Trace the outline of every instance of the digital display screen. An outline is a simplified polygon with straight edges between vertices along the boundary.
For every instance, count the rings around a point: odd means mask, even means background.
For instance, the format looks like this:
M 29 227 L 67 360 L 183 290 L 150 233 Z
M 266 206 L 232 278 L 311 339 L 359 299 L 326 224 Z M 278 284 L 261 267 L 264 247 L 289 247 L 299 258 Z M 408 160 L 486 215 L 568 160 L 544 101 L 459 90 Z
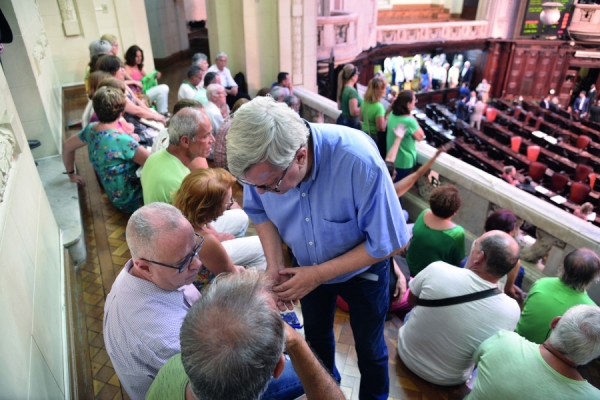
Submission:
M 546 0 L 528 0 L 521 31 L 521 35 L 524 36 L 556 35 L 563 34 L 569 23 L 572 15 L 572 5 L 574 0 L 557 0 L 555 1 L 564 5 L 558 8 L 561 13 L 561 17 L 558 23 L 554 25 L 544 25 L 540 20 L 540 14 L 543 9 L 542 4 L 548 1 Z

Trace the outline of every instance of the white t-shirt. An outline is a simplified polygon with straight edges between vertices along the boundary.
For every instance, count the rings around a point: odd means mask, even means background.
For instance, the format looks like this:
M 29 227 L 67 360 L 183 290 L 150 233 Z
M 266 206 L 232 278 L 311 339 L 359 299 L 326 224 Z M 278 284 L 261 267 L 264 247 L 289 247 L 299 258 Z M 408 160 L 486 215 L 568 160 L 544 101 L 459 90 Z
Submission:
M 212 133 L 215 137 L 218 130 L 223 123 L 224 119 L 219 108 L 212 102 L 208 101 L 204 106 L 206 115 L 208 116 L 211 123 L 213 129 Z
M 520 309 L 516 301 L 502 293 L 485 299 L 444 307 L 433 307 L 415 306 L 406 324 L 400 328 L 398 336 L 398 353 L 407 367 L 422 378 L 430 382 L 441 385 L 456 385 L 465 382 L 470 376 L 474 366 L 472 356 L 480 344 L 499 330 L 514 330 L 520 316 Z M 415 296 L 425 299 L 440 299 L 470 294 L 498 286 L 481 278 L 469 269 L 462 269 L 440 261 L 432 263 L 417 275 L 409 284 L 410 290 Z
M 178 100 L 187 99 L 194 99 L 195 96 L 197 92 L 197 88 L 196 91 L 189 83 L 183 82 L 185 83 L 182 83 L 178 91 Z
M 224 87 L 233 87 L 238 86 L 231 74 L 230 70 L 226 67 L 223 68 L 223 71 L 220 71 L 216 65 L 216 64 L 208 68 L 207 72 L 214 72 L 218 74 L 220 76 L 221 80 L 221 85 Z

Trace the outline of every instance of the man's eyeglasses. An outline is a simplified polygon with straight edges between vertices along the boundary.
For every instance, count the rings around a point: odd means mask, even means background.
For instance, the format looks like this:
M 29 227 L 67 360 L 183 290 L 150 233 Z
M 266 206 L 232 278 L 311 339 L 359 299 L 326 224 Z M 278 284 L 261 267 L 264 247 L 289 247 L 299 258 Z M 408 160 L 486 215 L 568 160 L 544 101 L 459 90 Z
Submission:
M 182 273 L 182 271 L 191 265 L 193 258 L 196 257 L 204 242 L 204 237 L 195 232 L 196 241 L 201 240 L 194 248 L 191 253 L 187 255 L 183 261 L 178 265 L 171 265 L 162 263 L 144 258 L 140 258 L 141 260 L 159 265 L 170 268 L 178 270 L 178 273 Z
M 226 203 L 226 210 L 230 210 L 233 205 L 235 201 L 232 197 L 229 202 Z
M 300 147 L 296 152 L 292 161 L 284 170 L 280 177 L 276 178 L 273 182 L 267 185 L 258 185 L 248 182 L 244 179 L 240 178 L 236 178 L 240 183 L 244 185 L 248 185 L 267 192 L 271 192 L 278 193 L 280 192 L 279 188 L 285 176 L 289 169 L 292 165 L 298 152 L 303 146 Z M 273 188 L 272 187 L 275 182 L 279 182 Z
M 289 164 L 283 172 L 281 176 L 274 180 L 271 184 L 267 185 L 258 185 L 248 182 L 245 180 L 241 178 L 237 178 L 237 180 L 241 183 L 245 185 L 248 185 L 267 192 L 271 192 L 278 193 L 280 192 L 279 187 L 283 180 L 287 172 L 291 166 L 293 162 L 293 160 L 292 159 L 292 163 Z M 274 186 L 276 187 L 272 187 L 274 183 L 274 182 L 279 182 Z

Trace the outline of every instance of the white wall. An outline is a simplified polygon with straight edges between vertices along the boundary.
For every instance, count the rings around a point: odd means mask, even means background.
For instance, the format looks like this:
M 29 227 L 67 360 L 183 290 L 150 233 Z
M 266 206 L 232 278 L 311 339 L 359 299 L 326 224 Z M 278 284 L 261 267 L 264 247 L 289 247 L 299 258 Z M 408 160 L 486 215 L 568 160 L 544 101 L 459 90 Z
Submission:
M 38 8 L 34 0 L 0 0 L 0 7 L 3 11 L 12 30 L 14 38 L 13 43 L 5 44 L 5 50 L 2 56 L 3 65 L 23 127 L 28 139 L 35 139 L 42 141 L 42 146 L 34 151 L 36 158 L 58 154 L 61 144 L 62 124 L 61 91 L 60 83 L 48 42 L 48 36 L 44 28 Z
M 185 5 L 183 0 L 144 0 L 145 5 L 153 53 L 155 58 L 162 59 L 189 48 L 189 42 L 187 34 Z
M 65 385 L 66 365 L 64 355 L 64 300 L 62 290 L 62 249 L 59 232 L 30 151 L 26 145 L 24 129 L 11 94 L 18 92 L 20 88 L 10 89 L 4 71 L 0 68 L 0 115 L 13 121 L 3 128 L 10 127 L 23 145 L 21 154 L 13 161 L 6 192 L 0 208 L 0 339 L 0 397 L 8 399 L 65 399 L 68 389 Z
M 89 43 L 107 33 L 114 34 L 119 39 L 120 47 L 119 57 L 123 58 L 125 51 L 132 45 L 136 44 L 144 50 L 145 60 L 145 69 L 151 71 L 154 67 L 152 50 L 145 7 L 143 0 L 72 0 L 77 11 L 80 33 L 74 36 L 66 36 L 62 26 L 62 19 L 57 0 L 37 0 L 44 27 L 45 27 L 59 79 L 61 85 L 67 85 L 82 84 L 86 67 L 89 62 Z M 106 5 L 106 13 L 101 10 L 102 5 Z M 27 3 L 33 0 L 22 0 Z

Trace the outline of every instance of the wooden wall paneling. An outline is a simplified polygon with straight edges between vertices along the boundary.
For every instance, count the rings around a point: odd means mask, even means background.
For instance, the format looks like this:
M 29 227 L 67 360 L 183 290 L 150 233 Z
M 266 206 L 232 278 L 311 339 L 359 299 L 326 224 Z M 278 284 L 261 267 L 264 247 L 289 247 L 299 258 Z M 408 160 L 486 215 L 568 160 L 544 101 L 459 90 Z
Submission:
M 517 46 L 513 51 L 513 57 L 512 62 L 509 68 L 506 91 L 505 95 L 510 98 L 519 96 L 523 74 L 523 69 L 524 71 L 526 65 L 527 59 L 526 49 L 522 47 Z
M 525 57 L 524 68 L 522 74 L 521 84 L 518 95 L 526 97 L 531 96 L 532 91 L 537 68 L 538 65 L 539 53 L 537 46 L 536 47 L 532 47 L 525 52 Z
M 535 68 L 535 73 L 533 85 L 529 94 L 529 96 L 535 99 L 539 99 L 543 98 L 550 88 L 551 78 L 555 63 L 556 51 L 554 48 L 547 46 L 542 46 L 538 54 L 538 62 Z

